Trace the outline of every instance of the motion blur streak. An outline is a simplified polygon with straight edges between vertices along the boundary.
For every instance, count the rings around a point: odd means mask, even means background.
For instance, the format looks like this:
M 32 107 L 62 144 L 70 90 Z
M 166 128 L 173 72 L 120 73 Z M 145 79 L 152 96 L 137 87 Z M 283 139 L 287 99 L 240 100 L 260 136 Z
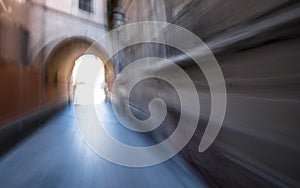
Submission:
M 299 113 L 300 109 L 300 3 L 296 0 L 252 0 L 248 1 L 232 0 L 142 0 L 123 1 L 113 0 L 0 0 L 0 187 L 157 187 L 300 187 Z M 98 93 L 94 93 L 97 103 L 96 108 L 101 123 L 110 134 L 120 142 L 139 147 L 144 147 L 162 142 L 173 134 L 181 114 L 181 102 L 176 89 L 166 82 L 157 78 L 144 79 L 137 83 L 130 92 L 128 101 L 122 101 L 130 105 L 131 112 L 137 119 L 144 120 L 150 117 L 149 104 L 152 99 L 158 98 L 166 104 L 166 115 L 161 125 L 151 132 L 139 133 L 124 128 L 115 118 L 111 108 L 114 81 L 126 66 L 140 59 L 152 57 L 164 59 L 177 64 L 191 79 L 197 91 L 200 104 L 200 114 L 196 131 L 190 141 L 176 156 L 161 164 L 145 168 L 128 168 L 112 164 L 100 158 L 91 149 L 79 133 L 72 109 L 80 110 L 79 121 L 96 123 L 90 116 L 89 108 L 95 106 L 78 104 L 74 101 L 77 89 L 87 81 L 77 82 L 71 78 L 76 59 L 86 54 L 95 56 L 103 62 L 104 83 L 96 85 Z M 215 57 L 222 71 L 226 83 L 227 101 L 225 118 L 220 132 L 211 146 L 203 152 L 197 152 L 211 113 L 211 95 L 207 78 L 197 65 L 187 54 L 171 46 L 154 43 L 137 44 L 121 49 L 112 58 L 108 59 L 108 47 L 92 45 L 101 37 L 114 29 L 120 29 L 125 25 L 144 21 L 157 21 L 175 24 L 188 30 L 204 41 Z M 183 81 L 171 70 L 171 66 L 158 62 L 145 65 L 146 72 L 167 73 L 185 93 L 190 93 Z M 124 34 L 120 32 L 114 36 L 123 39 L 131 35 L 141 40 L 150 31 L 142 27 L 133 33 Z M 205 57 L 198 48 L 189 48 L 188 52 L 198 57 Z M 131 79 L 135 79 L 141 72 L 128 71 Z M 104 149 L 113 153 L 118 153 L 113 146 Z M 161 33 L 160 28 L 151 28 L 152 33 Z M 91 103 L 93 98 L 83 99 Z M 186 123 L 187 130 L 191 127 Z M 90 131 L 91 135 L 98 133 Z M 185 40 L 179 37 L 178 41 Z

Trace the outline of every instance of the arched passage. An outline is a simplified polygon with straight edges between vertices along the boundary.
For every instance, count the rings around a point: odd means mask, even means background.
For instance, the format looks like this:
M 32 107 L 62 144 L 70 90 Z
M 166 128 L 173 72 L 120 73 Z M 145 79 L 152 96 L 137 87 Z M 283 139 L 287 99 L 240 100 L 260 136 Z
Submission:
M 85 105 L 86 104 L 101 104 L 101 102 L 105 100 L 106 96 L 106 91 L 105 74 L 104 65 L 100 58 L 91 54 L 87 54 L 80 57 L 75 61 L 75 65 L 72 72 L 72 84 L 73 94 L 72 98 L 73 100 L 73 104 L 79 105 L 81 104 Z
M 86 39 L 74 38 L 63 41 L 54 48 L 47 59 L 45 67 L 46 102 L 48 103 L 52 103 L 60 101 L 64 102 L 72 99 L 72 78 L 72 72 L 75 65 L 75 61 L 80 57 L 87 53 L 88 48 L 89 50 L 88 54 L 94 55 L 104 60 L 106 56 L 104 50 L 96 48 L 90 49 L 92 42 Z M 110 97 L 110 93 L 114 79 L 114 69 L 113 65 L 110 61 L 108 62 L 104 62 L 105 78 L 105 82 L 107 85 L 108 94 Z

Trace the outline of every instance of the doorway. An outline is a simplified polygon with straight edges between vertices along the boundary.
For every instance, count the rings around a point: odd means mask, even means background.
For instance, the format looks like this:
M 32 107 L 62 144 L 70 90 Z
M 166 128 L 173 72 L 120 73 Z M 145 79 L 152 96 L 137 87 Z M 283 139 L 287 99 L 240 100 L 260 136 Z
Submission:
M 105 81 L 105 72 L 104 65 L 100 58 L 94 55 L 90 54 L 85 54 L 87 55 L 80 56 L 75 62 L 72 73 L 73 104 L 78 105 L 82 105 L 99 104 L 106 99 L 107 85 Z

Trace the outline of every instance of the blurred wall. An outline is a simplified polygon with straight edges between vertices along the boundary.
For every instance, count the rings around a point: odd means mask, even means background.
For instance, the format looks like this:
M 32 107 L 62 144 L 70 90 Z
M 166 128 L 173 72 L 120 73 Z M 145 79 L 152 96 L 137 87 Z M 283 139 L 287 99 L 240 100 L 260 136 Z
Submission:
M 0 103 L 0 154 L 8 148 L 11 143 L 15 144 L 18 139 L 24 138 L 27 133 L 27 129 L 34 130 L 34 127 L 38 126 L 55 111 L 67 103 L 70 98 L 70 75 L 71 74 L 75 59 L 84 54 L 89 46 L 100 37 L 107 32 L 106 15 L 106 0 L 93 1 L 93 7 L 92 12 L 87 12 L 79 9 L 79 2 L 70 0 L 66 1 L 24 0 L 2 0 L 0 4 Z M 55 85 L 51 84 L 49 80 L 53 75 L 57 75 L 57 69 L 61 69 L 59 73 L 59 78 Z M 55 66 L 54 61 L 61 62 L 61 66 Z M 65 52 L 60 58 L 56 58 L 61 51 Z M 97 53 L 102 54 L 99 50 Z M 70 50 L 63 50 L 66 48 Z
M 185 27 L 203 39 L 216 57 L 224 74 L 228 95 L 228 101 L 226 114 L 222 129 L 213 145 L 203 153 L 198 153 L 198 147 L 207 123 L 210 112 L 210 95 L 205 77 L 193 62 L 187 57 L 177 63 L 186 71 L 193 80 L 198 90 L 201 107 L 201 114 L 196 134 L 186 148 L 180 153 L 198 172 L 207 176 L 213 185 L 220 187 L 249 187 L 292 186 L 296 187 L 300 185 L 298 174 L 300 168 L 298 161 L 300 154 L 297 144 L 300 140 L 298 134 L 300 130 L 298 113 L 300 96 L 299 79 L 300 67 L 298 63 L 300 45 L 299 30 L 299 4 L 295 1 L 272 0 L 262 1 L 255 0 L 247 1 L 232 0 L 226 1 L 216 0 L 190 1 L 169 0 L 161 1 L 142 0 L 140 1 L 120 1 L 119 5 L 125 12 L 127 24 L 138 21 L 145 21 L 149 20 L 166 21 Z M 163 126 L 155 132 L 156 136 L 165 138 L 171 134 L 175 127 L 180 113 L 179 101 L 175 91 L 165 83 L 156 79 L 141 81 L 131 93 L 130 104 L 142 112 L 136 114 L 144 119 L 149 116 L 148 105 L 151 99 L 158 97 L 163 99 L 169 105 L 167 120 Z M 179 51 L 166 46 L 151 44 L 140 44 L 128 48 L 119 53 L 119 58 L 116 58 L 119 73 L 127 65 L 137 59 L 152 56 L 166 58 L 183 54 Z M 142 31 L 135 37 L 143 37 Z

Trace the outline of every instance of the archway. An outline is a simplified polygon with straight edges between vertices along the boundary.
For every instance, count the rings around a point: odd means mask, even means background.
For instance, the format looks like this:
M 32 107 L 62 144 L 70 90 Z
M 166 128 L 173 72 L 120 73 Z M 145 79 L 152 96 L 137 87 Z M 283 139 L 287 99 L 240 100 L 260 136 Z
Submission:
M 89 49 L 88 55 L 96 57 L 101 61 L 103 59 L 107 59 L 106 55 L 104 50 L 96 48 L 90 48 L 93 43 L 86 39 L 76 38 L 64 40 L 54 48 L 47 59 L 45 67 L 45 78 L 46 94 L 45 101 L 49 104 L 60 102 L 72 101 L 73 97 L 72 77 L 72 73 L 75 66 L 75 62 L 82 56 L 87 54 L 87 50 Z M 104 78 L 107 89 L 107 95 L 109 100 L 111 91 L 115 76 L 114 67 L 111 61 L 103 63 L 104 73 L 105 71 Z
M 99 104 L 106 99 L 106 94 L 105 72 L 103 63 L 100 58 L 94 55 L 90 54 L 86 54 L 78 58 L 75 63 L 72 74 L 72 78 L 73 100 L 73 104 L 79 105 L 94 104 Z

